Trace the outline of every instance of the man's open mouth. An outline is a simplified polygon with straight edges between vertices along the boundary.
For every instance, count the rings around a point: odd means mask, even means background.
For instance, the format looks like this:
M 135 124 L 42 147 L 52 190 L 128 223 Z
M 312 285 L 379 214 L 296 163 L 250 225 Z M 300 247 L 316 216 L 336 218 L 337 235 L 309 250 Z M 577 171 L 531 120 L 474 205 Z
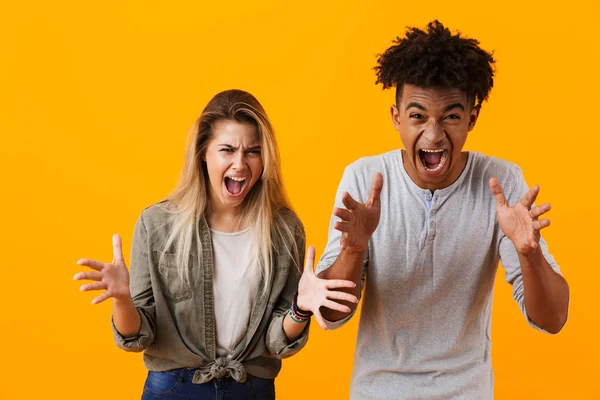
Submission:
M 435 150 L 421 149 L 418 150 L 419 158 L 426 171 L 431 172 L 436 172 L 442 169 L 446 162 L 448 158 L 448 150 L 444 149 Z

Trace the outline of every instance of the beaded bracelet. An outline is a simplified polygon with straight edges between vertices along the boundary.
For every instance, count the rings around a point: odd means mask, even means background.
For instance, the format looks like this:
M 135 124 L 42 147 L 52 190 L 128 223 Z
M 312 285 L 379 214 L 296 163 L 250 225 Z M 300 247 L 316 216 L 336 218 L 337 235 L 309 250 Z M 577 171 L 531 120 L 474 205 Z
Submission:
M 290 317 L 294 322 L 301 323 L 305 322 L 309 320 L 313 314 L 311 311 L 305 311 L 300 309 L 297 304 L 297 297 L 298 293 L 295 294 L 295 295 L 291 306 L 289 312 Z
M 302 323 L 306 322 L 311 318 L 309 317 L 301 317 L 295 314 L 292 308 L 290 308 L 289 313 L 289 315 L 292 320 L 297 323 Z

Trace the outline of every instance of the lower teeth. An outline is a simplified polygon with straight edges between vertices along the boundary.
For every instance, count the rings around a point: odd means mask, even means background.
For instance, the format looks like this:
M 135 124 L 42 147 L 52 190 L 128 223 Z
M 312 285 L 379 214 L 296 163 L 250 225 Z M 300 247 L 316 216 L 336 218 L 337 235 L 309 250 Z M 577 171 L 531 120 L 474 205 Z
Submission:
M 427 163 L 422 163 L 426 171 L 431 172 L 435 172 L 441 169 L 445 163 L 446 159 L 447 156 L 445 156 L 443 155 L 438 164 L 435 168 L 430 168 L 425 165 Z

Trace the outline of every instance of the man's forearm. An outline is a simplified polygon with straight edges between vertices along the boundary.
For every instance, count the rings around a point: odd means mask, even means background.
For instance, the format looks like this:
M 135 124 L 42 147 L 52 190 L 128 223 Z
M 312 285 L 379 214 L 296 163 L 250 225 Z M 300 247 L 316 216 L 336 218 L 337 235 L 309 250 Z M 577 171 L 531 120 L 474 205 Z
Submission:
M 362 272 L 364 265 L 364 252 L 355 252 L 346 249 L 340 252 L 335 262 L 328 268 L 319 274 L 319 278 L 326 279 L 334 279 L 351 280 L 357 285 L 353 288 L 337 289 L 351 294 L 359 298 L 360 297 Z M 330 321 L 336 321 L 344 318 L 349 314 L 346 313 L 322 307 L 321 312 L 324 318 Z M 339 300 L 338 302 L 348 306 L 353 313 L 358 304 Z
M 565 279 L 554 271 L 544 257 L 539 247 L 527 256 L 519 254 L 519 258 L 521 267 L 524 287 L 524 298 L 527 314 L 532 321 L 541 328 L 549 332 L 554 334 L 559 332 L 565 324 L 567 319 L 569 298 L 569 288 Z

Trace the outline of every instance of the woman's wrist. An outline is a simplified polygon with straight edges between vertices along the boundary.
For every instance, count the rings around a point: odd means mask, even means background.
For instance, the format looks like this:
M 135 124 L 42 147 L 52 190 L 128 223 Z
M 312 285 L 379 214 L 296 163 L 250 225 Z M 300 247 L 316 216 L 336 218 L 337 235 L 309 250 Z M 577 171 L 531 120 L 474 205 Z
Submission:
M 299 323 L 303 323 L 309 320 L 313 314 L 310 310 L 303 310 L 298 306 L 297 301 L 298 293 L 296 293 L 289 311 L 290 316 L 293 321 Z

